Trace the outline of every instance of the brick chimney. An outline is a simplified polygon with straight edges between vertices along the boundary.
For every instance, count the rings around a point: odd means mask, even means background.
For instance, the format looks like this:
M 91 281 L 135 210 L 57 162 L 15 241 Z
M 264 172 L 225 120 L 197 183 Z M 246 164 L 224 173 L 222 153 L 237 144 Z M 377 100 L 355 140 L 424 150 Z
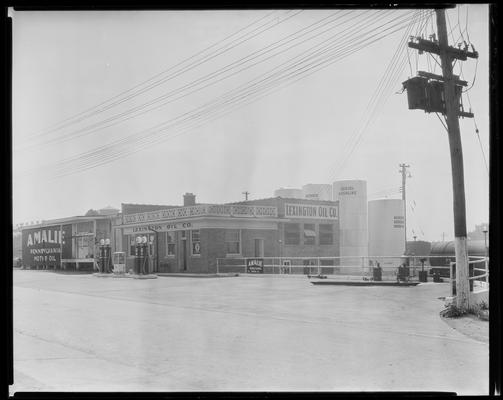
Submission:
M 195 201 L 196 196 L 194 194 L 190 193 L 185 193 L 183 197 L 183 205 L 186 206 L 192 206 L 196 205 L 196 199 Z

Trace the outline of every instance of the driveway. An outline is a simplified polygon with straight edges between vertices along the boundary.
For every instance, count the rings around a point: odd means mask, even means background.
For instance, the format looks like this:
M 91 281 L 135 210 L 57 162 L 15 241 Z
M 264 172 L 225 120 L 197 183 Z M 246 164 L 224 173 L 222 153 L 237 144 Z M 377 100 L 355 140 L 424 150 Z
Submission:
M 427 283 L 412 287 L 356 287 L 311 285 L 307 278 L 299 276 L 242 276 L 222 279 L 166 277 L 148 280 L 101 278 L 90 275 L 66 275 L 50 272 L 15 270 L 14 275 L 14 353 L 15 383 L 10 392 L 19 391 L 275 391 L 449 391 L 461 394 L 488 394 L 488 344 L 466 336 L 448 326 L 438 315 L 444 304 L 438 297 L 448 295 L 448 284 Z

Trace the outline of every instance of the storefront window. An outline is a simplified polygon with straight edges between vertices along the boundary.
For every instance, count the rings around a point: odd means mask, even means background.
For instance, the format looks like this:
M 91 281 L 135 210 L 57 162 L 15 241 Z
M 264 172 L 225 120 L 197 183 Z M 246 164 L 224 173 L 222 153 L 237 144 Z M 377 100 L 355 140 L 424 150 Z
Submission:
M 175 256 L 175 232 L 166 232 L 166 240 L 167 246 L 166 244 L 167 252 L 167 256 Z
M 304 244 L 307 245 L 315 245 L 316 239 L 316 237 L 315 224 L 304 224 Z
M 88 221 L 84 222 L 80 222 L 76 224 L 76 233 L 93 233 L 94 231 L 94 222 L 92 221 Z
M 192 255 L 200 255 L 201 246 L 200 241 L 200 231 L 198 230 L 192 230 L 191 233 L 191 249 Z
M 130 247 L 129 254 L 131 256 L 135 256 L 135 252 L 136 236 L 132 235 L 130 235 L 129 238 L 129 249 Z
M 320 223 L 319 228 L 320 245 L 332 245 L 333 243 L 333 224 L 321 224 Z
M 240 254 L 240 231 L 236 229 L 229 229 L 225 231 L 225 241 L 226 253 L 229 254 Z
M 94 254 L 94 238 L 91 236 L 80 236 L 76 238 L 77 244 L 77 259 L 93 258 Z
M 300 224 L 289 223 L 285 223 L 284 227 L 285 235 L 285 244 L 288 245 L 299 245 L 300 243 Z

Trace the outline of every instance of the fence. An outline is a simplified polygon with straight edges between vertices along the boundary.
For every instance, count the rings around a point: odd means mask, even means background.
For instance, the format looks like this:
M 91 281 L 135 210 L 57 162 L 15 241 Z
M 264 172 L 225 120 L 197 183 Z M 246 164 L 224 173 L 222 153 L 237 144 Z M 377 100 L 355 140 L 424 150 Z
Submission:
M 425 256 L 416 255 L 399 257 L 393 256 L 373 256 L 321 257 L 265 257 L 259 258 L 262 263 L 261 273 L 268 274 L 311 275 L 342 275 L 369 278 L 373 276 L 373 267 L 381 267 L 383 279 L 396 279 L 399 266 L 404 264 L 408 266 L 409 277 L 416 277 L 421 270 L 428 271 L 430 275 L 440 270 L 445 272 L 445 276 L 449 278 L 449 264 L 442 266 L 430 266 L 430 259 L 446 259 L 446 256 Z M 217 273 L 238 273 L 247 274 L 247 258 L 229 258 L 217 258 Z
M 470 291 L 488 289 L 489 287 L 489 257 L 469 257 L 469 275 L 468 279 L 470 283 Z M 449 271 L 452 284 L 452 294 L 455 295 L 456 293 L 455 289 L 456 287 L 456 272 L 455 274 L 456 262 L 451 262 L 449 267 Z

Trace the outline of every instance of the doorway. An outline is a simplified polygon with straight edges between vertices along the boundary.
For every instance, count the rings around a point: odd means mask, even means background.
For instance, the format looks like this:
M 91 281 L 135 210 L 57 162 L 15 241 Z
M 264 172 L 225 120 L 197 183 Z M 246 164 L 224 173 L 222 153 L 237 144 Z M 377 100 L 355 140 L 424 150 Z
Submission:
M 264 239 L 254 239 L 254 257 L 261 258 L 265 257 L 264 256 Z
M 181 244 L 180 261 L 180 269 L 183 273 L 187 271 L 187 231 L 181 231 L 180 246 Z

